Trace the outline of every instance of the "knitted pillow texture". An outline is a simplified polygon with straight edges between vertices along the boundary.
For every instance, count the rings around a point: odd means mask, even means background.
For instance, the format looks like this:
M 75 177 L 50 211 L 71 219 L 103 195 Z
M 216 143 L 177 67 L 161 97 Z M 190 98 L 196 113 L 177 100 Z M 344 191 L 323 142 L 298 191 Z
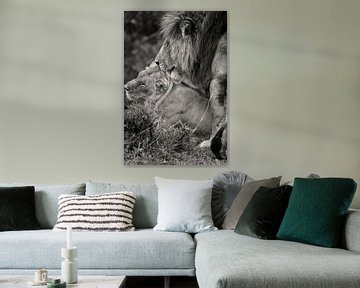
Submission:
M 329 247 L 338 247 L 345 217 L 353 199 L 357 185 L 353 179 L 345 178 L 323 178 L 313 179 L 295 178 L 294 183 L 294 187 L 290 197 L 289 204 L 279 230 L 276 237 L 281 240 L 295 241 L 318 246 Z
M 58 219 L 54 229 L 55 231 L 64 230 L 70 225 L 74 231 L 132 231 L 135 229 L 132 222 L 132 215 L 135 199 L 133 192 L 117 192 L 113 193 L 107 193 L 99 195 L 86 196 L 66 195 L 60 195 L 58 200 L 59 210 Z

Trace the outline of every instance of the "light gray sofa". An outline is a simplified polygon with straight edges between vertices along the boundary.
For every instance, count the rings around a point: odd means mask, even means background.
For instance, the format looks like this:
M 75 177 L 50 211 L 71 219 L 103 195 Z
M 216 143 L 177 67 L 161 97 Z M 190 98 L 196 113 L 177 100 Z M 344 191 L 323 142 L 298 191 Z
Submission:
M 73 232 L 73 242 L 78 248 L 79 255 L 77 259 L 79 268 L 79 274 L 91 274 L 149 276 L 172 276 L 196 276 L 200 288 L 265 287 L 284 287 L 288 288 L 319 287 L 360 287 L 360 211 L 349 211 L 344 230 L 343 249 L 324 248 L 293 242 L 274 240 L 261 240 L 237 234 L 229 230 L 223 230 L 201 233 L 194 236 L 186 233 L 153 231 L 157 218 L 157 190 L 155 185 L 139 185 L 113 184 L 89 182 L 85 184 L 49 186 L 35 185 L 35 202 L 37 210 L 37 218 L 44 229 L 31 231 L 0 232 L 0 275 L 11 274 L 29 274 L 40 268 L 47 268 L 51 275 L 59 274 L 61 262 L 60 249 L 66 245 L 66 232 L 55 232 L 50 229 L 55 223 L 57 211 L 57 197 L 61 194 L 81 194 L 92 195 L 102 193 L 120 191 L 134 191 L 136 198 L 132 221 L 137 229 L 133 232 Z
M 186 233 L 162 232 L 152 230 L 157 221 L 157 189 L 155 185 L 119 184 L 113 184 L 89 182 L 85 184 L 67 185 L 35 185 L 35 197 L 36 215 L 43 229 L 39 230 L 0 232 L 0 275 L 11 274 L 22 274 L 33 273 L 35 269 L 46 268 L 53 275 L 59 275 L 62 259 L 60 253 L 62 247 L 66 247 L 66 232 L 58 232 L 51 229 L 55 224 L 57 216 L 57 197 L 62 194 L 90 195 L 120 191 L 131 191 L 135 193 L 136 199 L 133 214 L 133 221 L 136 231 L 130 232 L 73 232 L 73 244 L 78 247 L 78 255 L 77 260 L 80 274 L 121 275 L 160 276 L 194 276 L 195 244 L 191 235 Z M 15 186 L 12 184 L 0 184 L 0 186 Z M 20 186 L 25 184 L 14 184 Z
M 350 211 L 347 217 L 344 233 L 344 249 L 326 248 L 294 242 L 277 240 L 263 240 L 237 234 L 230 230 L 225 230 L 195 235 L 196 248 L 195 263 L 197 280 L 201 288 L 261 288 L 265 287 L 278 288 L 351 288 L 360 287 L 360 211 Z

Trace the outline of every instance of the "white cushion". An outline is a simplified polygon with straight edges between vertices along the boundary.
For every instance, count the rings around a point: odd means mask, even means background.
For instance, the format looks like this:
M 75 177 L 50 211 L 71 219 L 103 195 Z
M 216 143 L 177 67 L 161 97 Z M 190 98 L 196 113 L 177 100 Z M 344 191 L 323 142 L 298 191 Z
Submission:
M 194 180 L 177 180 L 155 177 L 155 182 L 158 188 L 158 202 L 159 208 L 157 220 L 157 224 L 154 228 L 154 230 L 183 232 L 194 233 L 209 231 L 218 229 L 214 225 L 211 214 L 211 203 L 213 180 L 196 181 Z

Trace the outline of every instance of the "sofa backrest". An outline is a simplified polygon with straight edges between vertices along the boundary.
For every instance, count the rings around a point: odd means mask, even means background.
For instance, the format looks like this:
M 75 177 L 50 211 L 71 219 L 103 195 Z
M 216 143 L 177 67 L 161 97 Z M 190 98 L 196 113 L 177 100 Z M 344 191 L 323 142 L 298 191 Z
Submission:
M 96 195 L 105 193 L 125 191 L 130 191 L 134 193 L 136 198 L 135 204 L 133 212 L 133 223 L 136 229 L 143 228 L 153 228 L 157 224 L 158 204 L 158 195 L 157 188 L 155 184 L 136 184 L 116 183 L 112 183 L 94 182 L 90 181 L 86 183 L 86 195 Z

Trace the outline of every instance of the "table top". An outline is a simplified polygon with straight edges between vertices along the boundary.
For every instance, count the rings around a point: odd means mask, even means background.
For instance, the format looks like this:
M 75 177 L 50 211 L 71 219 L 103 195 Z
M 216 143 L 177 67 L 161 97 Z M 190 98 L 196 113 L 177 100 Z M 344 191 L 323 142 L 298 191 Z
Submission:
M 79 275 L 78 279 L 78 283 L 74 284 L 67 284 L 67 288 L 121 288 L 125 287 L 126 276 L 99 276 Z M 33 287 L 40 288 L 47 287 L 46 285 L 40 286 L 33 286 L 27 283 L 33 281 L 33 277 L 28 275 L 24 276 L 20 275 L 16 275 L 6 276 L 0 275 L 0 288 L 15 288 Z M 50 279 L 54 279 L 58 277 L 51 277 L 50 275 Z

